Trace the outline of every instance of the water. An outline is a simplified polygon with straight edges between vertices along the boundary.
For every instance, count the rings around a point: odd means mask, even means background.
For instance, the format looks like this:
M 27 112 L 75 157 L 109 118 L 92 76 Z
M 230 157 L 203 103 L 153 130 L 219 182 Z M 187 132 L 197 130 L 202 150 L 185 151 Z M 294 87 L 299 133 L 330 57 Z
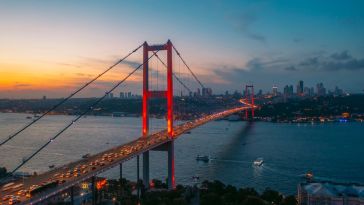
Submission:
M 214 121 L 193 130 L 191 134 L 185 134 L 175 141 L 175 171 L 177 183 L 186 184 L 192 184 L 191 176 L 198 175 L 201 181 L 206 179 L 211 180 L 217 179 L 229 184 L 241 187 L 253 187 L 261 191 L 267 186 L 287 194 L 295 193 L 297 185 L 302 180 L 301 175 L 310 170 L 320 179 L 348 182 L 355 182 L 364 183 L 363 169 L 364 165 L 364 135 L 364 123 L 324 124 L 278 124 L 262 122 L 251 124 L 240 122 Z M 47 171 L 50 164 L 60 165 L 79 159 L 86 153 L 95 153 L 132 140 L 139 136 L 141 132 L 141 118 L 125 118 L 95 117 L 91 116 L 82 119 L 52 143 L 20 171 L 37 172 Z M 25 156 L 29 156 L 35 149 L 45 142 L 68 122 L 72 120 L 74 116 L 47 116 L 45 120 L 41 120 L 35 127 L 28 130 L 0 148 L 0 166 L 14 168 Z M 0 113 L 0 140 L 4 139 L 15 130 L 23 126 L 30 121 L 25 114 L 10 114 Z M 151 178 L 157 178 L 163 180 L 167 177 L 167 153 L 154 151 L 150 153 L 151 167 Z M 125 177 L 132 180 L 136 180 L 136 160 L 132 159 L 124 164 L 123 171 Z M 198 154 L 209 155 L 215 159 L 208 163 L 198 162 L 194 159 Z M 152 119 L 151 124 L 152 129 L 159 129 L 165 126 L 165 120 Z M 253 167 L 252 162 L 259 157 L 263 157 L 266 163 L 261 167 Z M 113 178 L 118 178 L 118 167 L 102 175 Z

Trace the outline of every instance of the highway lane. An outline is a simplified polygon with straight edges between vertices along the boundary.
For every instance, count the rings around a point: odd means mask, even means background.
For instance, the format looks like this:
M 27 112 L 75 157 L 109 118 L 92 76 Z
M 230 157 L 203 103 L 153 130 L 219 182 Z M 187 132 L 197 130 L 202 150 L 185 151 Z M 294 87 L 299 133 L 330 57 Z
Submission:
M 210 121 L 226 117 L 232 114 L 242 111 L 246 109 L 250 109 L 250 105 L 246 103 L 247 107 L 239 107 L 208 115 L 203 116 L 200 118 L 190 121 L 174 127 L 173 139 L 170 138 L 166 130 L 154 133 L 146 137 L 142 137 L 130 142 L 113 148 L 80 160 L 62 166 L 36 176 L 32 176 L 23 180 L 21 179 L 17 180 L 11 187 L 17 186 L 23 185 L 15 190 L 11 189 L 3 191 L 4 187 L 0 187 L 0 195 L 2 204 L 7 204 L 8 200 L 3 200 L 3 197 L 9 195 L 14 195 L 18 196 L 21 203 L 22 204 L 36 203 L 60 192 L 76 184 L 86 180 L 138 155 L 146 151 L 150 150 L 178 137 L 184 133 L 194 128 L 202 125 Z M 29 198 L 27 197 L 25 193 L 37 186 L 41 186 L 50 182 L 58 182 L 56 188 L 51 188 Z M 19 194 L 17 193 L 21 190 L 26 190 Z

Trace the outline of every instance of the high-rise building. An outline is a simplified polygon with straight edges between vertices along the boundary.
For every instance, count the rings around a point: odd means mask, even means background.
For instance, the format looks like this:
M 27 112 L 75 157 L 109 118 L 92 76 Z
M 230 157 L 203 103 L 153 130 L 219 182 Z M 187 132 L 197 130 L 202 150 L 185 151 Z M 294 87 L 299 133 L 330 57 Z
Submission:
M 257 96 L 262 96 L 263 94 L 263 93 L 262 89 L 260 89 L 257 94 Z
M 314 87 L 310 87 L 312 88 L 309 88 L 309 96 L 314 96 Z
M 107 91 L 105 94 L 107 99 L 111 99 L 115 96 L 112 95 L 114 94 L 110 92 L 111 93 L 107 93 Z
M 206 97 L 207 96 L 211 96 L 212 94 L 212 89 L 210 88 L 202 88 L 202 96 Z
M 278 87 L 277 86 L 273 86 L 272 88 L 272 92 L 273 96 L 277 96 L 278 94 Z
M 124 92 L 120 92 L 120 97 L 121 99 L 125 98 L 125 96 Z
M 337 87 L 339 86 L 335 86 L 334 95 L 341 96 L 339 95 L 343 95 L 343 90 L 339 88 Z
M 326 89 L 324 87 L 323 83 L 318 83 L 316 86 L 317 90 L 317 94 L 318 96 L 322 96 L 326 95 Z
M 284 87 L 284 91 L 283 92 L 285 97 L 292 96 L 293 94 L 293 85 L 287 85 Z
M 301 80 L 300 80 L 297 85 L 297 95 L 301 96 L 305 93 L 303 93 L 304 89 L 304 82 Z

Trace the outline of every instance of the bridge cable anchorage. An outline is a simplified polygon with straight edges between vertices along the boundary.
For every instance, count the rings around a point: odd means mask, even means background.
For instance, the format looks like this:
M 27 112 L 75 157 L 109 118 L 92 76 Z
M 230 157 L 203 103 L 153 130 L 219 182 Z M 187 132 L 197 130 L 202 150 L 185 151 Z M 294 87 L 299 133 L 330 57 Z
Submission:
M 172 46 L 174 50 L 179 57 L 182 61 L 184 64 L 188 69 L 197 82 L 199 83 L 202 88 L 206 88 L 205 87 L 193 72 L 187 64 L 185 60 L 183 59 L 181 55 L 172 43 Z
M 75 118 L 66 126 L 54 136 L 46 143 L 37 150 L 27 158 L 22 161 L 16 168 L 12 170 L 9 174 L 12 175 L 19 169 L 35 156 L 41 151 L 58 137 L 70 127 L 85 115 L 90 111 L 92 110 L 92 108 L 108 96 L 108 92 L 109 93 L 113 91 L 119 86 L 123 83 L 132 75 L 138 70 L 154 56 L 156 54 L 152 54 L 148 59 L 137 67 L 125 77 L 120 81 L 116 84 L 107 92 L 90 106 L 82 113 Z M 158 49 L 157 52 L 159 51 Z
M 68 96 L 48 110 L 41 115 L 37 118 L 22 128 L 11 135 L 6 139 L 0 143 L 0 147 L 21 133 L 29 127 L 57 108 L 63 104 L 68 100 L 81 91 L 109 71 L 122 62 L 127 58 L 138 50 L 144 45 L 142 44 L 139 46 L 124 57 L 123 58 L 119 60 L 104 71 L 85 84 L 81 87 Z
M 192 92 L 190 88 L 185 84 L 183 82 L 174 72 L 172 74 L 175 78 L 184 88 L 190 92 Z M 155 55 L 158 60 L 162 63 L 165 68 L 167 68 L 167 66 L 160 57 L 156 54 L 157 55 Z M 155 53 L 155 51 L 152 52 Z

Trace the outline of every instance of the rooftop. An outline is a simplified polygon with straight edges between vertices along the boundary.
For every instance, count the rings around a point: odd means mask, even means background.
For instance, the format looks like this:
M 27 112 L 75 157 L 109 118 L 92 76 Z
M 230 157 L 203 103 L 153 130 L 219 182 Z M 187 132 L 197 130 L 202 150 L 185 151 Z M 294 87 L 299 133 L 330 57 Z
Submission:
M 340 197 L 344 196 L 349 197 L 353 197 L 364 198 L 364 185 L 353 183 L 345 183 L 325 182 L 306 182 L 308 183 L 304 183 L 300 184 L 301 188 L 303 189 L 309 194 L 313 196 L 321 196 L 336 197 Z

